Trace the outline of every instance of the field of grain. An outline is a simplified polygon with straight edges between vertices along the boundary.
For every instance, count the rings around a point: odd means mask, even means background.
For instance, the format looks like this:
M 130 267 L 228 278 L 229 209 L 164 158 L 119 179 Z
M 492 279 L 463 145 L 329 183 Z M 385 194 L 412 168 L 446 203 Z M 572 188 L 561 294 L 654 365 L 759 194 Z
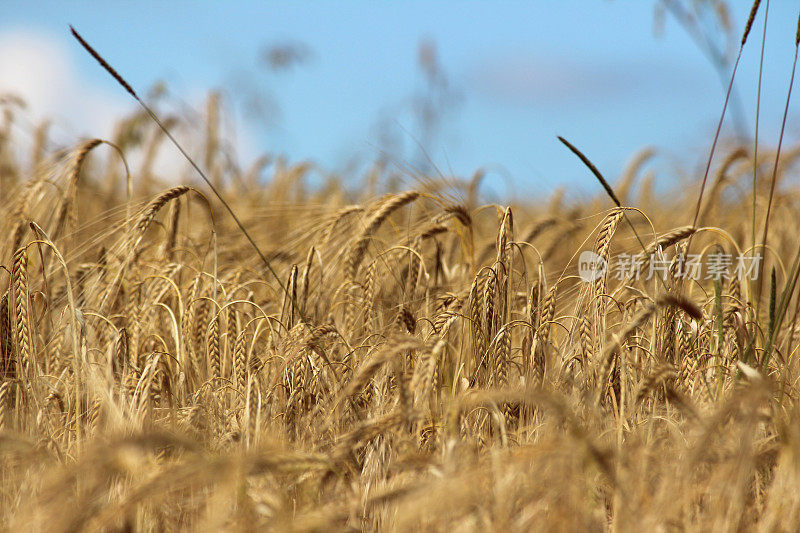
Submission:
M 4 97 L 0 139 L 0 521 L 3 530 L 70 531 L 238 530 L 299 531 L 379 530 L 402 531 L 794 531 L 800 521 L 800 438 L 798 332 L 800 256 L 796 225 L 800 196 L 796 178 L 800 148 L 719 143 L 707 177 L 693 176 L 688 187 L 665 191 L 641 170 L 655 152 L 634 154 L 624 174 L 597 183 L 597 197 L 576 203 L 560 195 L 511 205 L 487 204 L 481 192 L 481 171 L 470 179 L 404 175 L 378 164 L 357 183 L 272 157 L 246 163 L 230 159 L 215 120 L 219 113 L 212 95 L 203 129 L 166 122 L 182 140 L 198 147 L 198 163 L 241 222 L 241 228 L 196 174 L 165 176 L 155 163 L 158 150 L 175 150 L 145 110 L 122 121 L 113 140 L 89 140 L 64 150 L 48 151 L 47 126 L 25 133 L 35 140 L 31 154 L 19 157 L 18 101 Z M 623 256 L 640 262 L 642 276 L 612 270 L 587 281 L 579 270 L 582 251 L 613 263 Z M 726 272 L 686 278 L 687 252 L 704 264 L 732 257 Z M 757 273 L 738 274 L 737 259 L 763 256 Z

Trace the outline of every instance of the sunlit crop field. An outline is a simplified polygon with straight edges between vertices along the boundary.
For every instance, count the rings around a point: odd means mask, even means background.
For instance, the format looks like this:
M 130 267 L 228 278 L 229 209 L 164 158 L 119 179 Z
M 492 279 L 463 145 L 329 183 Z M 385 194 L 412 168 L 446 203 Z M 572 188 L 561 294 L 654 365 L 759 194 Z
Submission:
M 468 178 L 406 174 L 378 163 L 358 180 L 321 173 L 310 163 L 293 164 L 275 156 L 243 162 L 231 158 L 219 128 L 218 98 L 211 94 L 200 129 L 169 117 L 162 124 L 180 143 L 200 148 L 191 154 L 219 195 L 195 172 L 168 176 L 158 165 L 157 153 L 176 149 L 146 108 L 119 123 L 116 136 L 51 151 L 46 126 L 20 133 L 18 98 L 0 99 L 0 298 L 0 524 L 9 530 L 68 531 L 241 530 L 546 531 L 794 531 L 800 521 L 800 444 L 797 281 L 800 271 L 797 231 L 799 147 L 717 142 L 706 175 L 692 176 L 690 186 L 664 190 L 642 171 L 655 151 L 639 151 L 620 176 L 604 175 L 574 146 L 575 162 L 596 185 L 596 198 L 566 201 L 562 194 L 509 204 L 489 202 L 482 192 L 482 171 Z M 34 139 L 32 152 L 20 157 L 21 135 Z

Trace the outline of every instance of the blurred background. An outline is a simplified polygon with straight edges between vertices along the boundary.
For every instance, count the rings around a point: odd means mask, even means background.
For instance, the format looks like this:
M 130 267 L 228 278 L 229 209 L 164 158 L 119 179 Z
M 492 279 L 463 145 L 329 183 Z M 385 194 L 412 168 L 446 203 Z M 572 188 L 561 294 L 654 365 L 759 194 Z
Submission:
M 17 95 L 22 101 L 5 97 L 3 106 L 15 106 L 15 134 L 32 142 L 35 128 L 48 119 L 51 143 L 69 148 L 85 137 L 113 138 L 119 120 L 137 111 L 136 103 L 82 50 L 69 34 L 70 23 L 156 108 L 188 128 L 199 128 L 208 117 L 210 100 L 218 105 L 225 150 L 244 165 L 262 155 L 283 156 L 289 163 L 311 160 L 325 173 L 336 173 L 356 183 L 377 161 L 409 184 L 423 175 L 467 178 L 480 168 L 486 170 L 485 195 L 509 198 L 549 195 L 563 186 L 576 201 L 597 193 L 597 183 L 555 137 L 561 134 L 583 150 L 609 178 L 617 176 L 635 153 L 650 145 L 658 153 L 647 165 L 661 190 L 700 180 L 751 1 L 747 0 L 567 0 L 556 2 L 199 2 L 5 2 L 0 9 L 0 95 Z M 771 1 L 765 48 L 761 109 L 760 141 L 770 147 L 777 142 L 792 62 L 798 5 L 790 0 Z M 763 6 L 744 51 L 723 133 L 725 139 L 750 139 L 754 135 L 758 69 L 764 23 Z M 161 173 L 183 173 L 182 163 L 162 149 Z M 786 141 L 799 140 L 796 107 L 791 106 Z

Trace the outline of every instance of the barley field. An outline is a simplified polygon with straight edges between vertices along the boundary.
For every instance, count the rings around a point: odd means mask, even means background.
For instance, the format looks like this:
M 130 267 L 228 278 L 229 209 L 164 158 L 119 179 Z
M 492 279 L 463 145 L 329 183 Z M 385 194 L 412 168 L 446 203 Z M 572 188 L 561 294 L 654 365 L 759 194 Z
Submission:
M 3 97 L 0 146 L 0 529 L 11 531 L 796 531 L 800 520 L 800 378 L 797 281 L 800 276 L 798 146 L 745 145 L 719 140 L 706 176 L 692 174 L 689 185 L 665 191 L 641 170 L 656 151 L 643 148 L 619 177 L 586 167 L 586 180 L 596 182 L 597 197 L 569 202 L 560 194 L 511 205 L 488 203 L 481 192 L 482 171 L 467 179 L 415 175 L 402 177 L 379 163 L 357 183 L 334 175 L 310 186 L 314 165 L 269 158 L 238 162 L 227 157 L 216 121 L 218 100 L 211 95 L 204 128 L 186 128 L 164 118 L 166 129 L 200 149 L 193 154 L 225 205 L 195 173 L 167 177 L 157 168 L 156 153 L 174 147 L 146 108 L 120 121 L 115 138 L 86 140 L 63 150 L 47 151 L 47 126 L 26 132 L 35 140 L 31 157 L 18 158 L 17 101 Z M 586 274 L 583 256 L 607 268 Z M 590 160 L 565 140 L 579 166 Z M 704 267 L 701 275 L 690 275 L 687 257 Z M 266 184 L 256 179 L 266 168 L 272 178 Z M 743 257 L 757 268 L 743 271 Z

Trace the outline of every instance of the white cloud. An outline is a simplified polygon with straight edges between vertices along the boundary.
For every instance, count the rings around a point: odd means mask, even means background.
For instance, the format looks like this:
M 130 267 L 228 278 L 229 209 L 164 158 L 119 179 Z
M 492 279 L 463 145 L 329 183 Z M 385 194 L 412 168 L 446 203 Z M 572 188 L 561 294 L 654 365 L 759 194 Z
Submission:
M 104 92 L 81 79 L 72 58 L 64 49 L 59 41 L 46 34 L 29 30 L 11 30 L 0 33 L 0 94 L 10 93 L 22 98 L 27 106 L 25 114 L 34 123 L 48 118 L 55 124 L 52 133 L 58 143 L 74 144 L 81 137 L 110 137 L 114 122 L 132 107 L 123 97 Z
M 17 153 L 23 158 L 27 157 L 32 139 L 32 129 L 44 120 L 51 121 L 50 140 L 60 146 L 73 147 L 86 138 L 113 139 L 115 123 L 139 107 L 122 90 L 115 92 L 100 88 L 81 76 L 75 60 L 78 54 L 70 54 L 66 43 L 46 33 L 25 29 L 0 31 L 0 95 L 11 94 L 22 98 L 26 105 L 22 112 L 14 143 Z M 168 181 L 178 181 L 188 176 L 196 178 L 175 148 L 163 141 L 154 164 L 154 172 Z M 245 169 L 259 153 L 252 133 L 241 121 L 237 121 L 230 142 L 235 143 L 240 162 Z M 197 153 L 201 145 L 202 129 L 188 131 L 184 128 L 176 128 L 175 133 L 190 154 Z M 197 88 L 190 91 L 185 101 L 200 114 L 205 113 L 208 90 Z M 143 155 L 139 149 L 124 154 L 134 174 L 139 170 Z M 99 69 L 87 54 L 84 60 Z

